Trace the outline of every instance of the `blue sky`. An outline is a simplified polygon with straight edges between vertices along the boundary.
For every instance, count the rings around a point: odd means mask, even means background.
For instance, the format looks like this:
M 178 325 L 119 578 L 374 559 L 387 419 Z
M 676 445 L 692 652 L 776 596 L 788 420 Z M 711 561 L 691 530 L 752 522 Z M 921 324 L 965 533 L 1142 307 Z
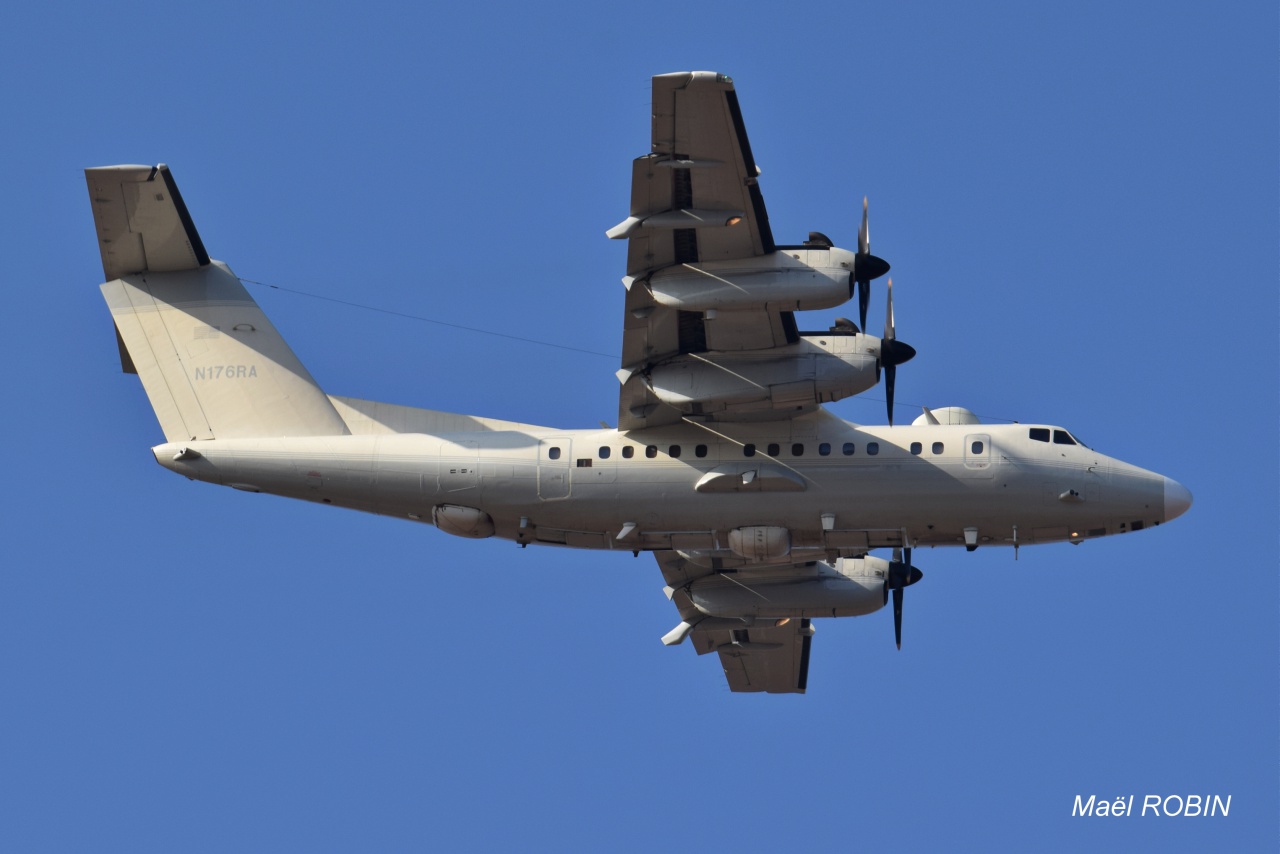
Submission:
M 659 850 L 697 846 L 847 850 L 853 847 L 1189 850 L 1275 847 L 1278 794 L 1277 397 L 1277 15 L 1274 4 L 999 3 L 455 4 L 446 9 L 264 2 L 180 10 L 169 4 L 29 4 L 7 11 L 0 39 L 9 188 L 2 220 L 10 299 L 4 346 L 6 481 L 0 595 L 0 845 L 10 850 Z M 899 419 L 914 405 L 965 405 L 985 418 L 1061 423 L 1103 452 L 1179 479 L 1196 495 L 1193 510 L 1170 526 L 1081 545 L 916 554 L 927 578 L 909 595 L 902 652 L 893 649 L 891 614 L 819 624 L 807 696 L 731 696 L 714 661 L 657 642 L 676 620 L 652 559 L 457 540 L 429 528 L 190 483 L 157 467 L 148 450 L 162 438 L 136 378 L 120 374 L 81 169 L 110 163 L 170 163 L 209 251 L 243 277 L 315 294 L 610 354 L 619 352 L 624 247 L 602 233 L 628 213 L 630 159 L 647 151 L 649 76 L 697 67 L 734 76 L 776 237 L 793 242 L 818 229 L 852 246 L 861 196 L 871 197 L 873 250 L 893 263 L 898 334 L 920 351 L 898 374 Z M 319 382 L 334 393 L 567 427 L 616 418 L 614 360 L 413 321 L 250 286 Z M 1074 795 L 1231 794 L 1228 819 L 1072 819 Z M 852 421 L 882 422 L 883 398 L 875 391 L 832 408 Z

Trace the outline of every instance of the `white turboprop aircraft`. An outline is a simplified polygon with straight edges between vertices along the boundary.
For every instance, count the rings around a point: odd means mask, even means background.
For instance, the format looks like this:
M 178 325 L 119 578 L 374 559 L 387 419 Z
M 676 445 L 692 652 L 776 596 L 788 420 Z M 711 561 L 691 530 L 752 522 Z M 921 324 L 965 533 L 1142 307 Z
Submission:
M 984 424 L 963 408 L 927 410 L 910 426 L 892 426 L 894 369 L 915 351 L 894 337 L 891 283 L 884 336 L 864 333 L 869 283 L 889 266 L 870 254 L 865 205 L 857 253 L 838 248 L 818 232 L 802 245 L 775 245 L 732 81 L 723 75 L 694 71 L 654 77 L 652 150 L 633 163 L 631 213 L 607 236 L 629 240 L 618 429 L 567 430 L 325 395 L 227 266 L 209 258 L 167 166 L 113 166 L 85 170 L 107 283 L 101 286 L 114 319 L 123 369 L 139 375 L 166 438 L 152 450 L 159 464 L 187 478 L 430 523 L 456 536 L 654 554 L 681 622 L 661 640 L 670 646 L 690 637 L 698 654 L 717 652 L 732 691 L 805 692 L 813 618 L 867 615 L 894 600 L 895 632 L 900 647 L 903 590 L 922 576 L 911 564 L 912 547 L 1023 545 L 1090 539 L 1159 525 L 1187 511 L 1192 497 L 1177 481 L 1094 452 L 1061 426 Z M 875 386 L 883 371 L 891 419 L 888 427 L 848 424 L 821 406 Z M 834 308 L 858 293 L 861 327 L 840 318 L 826 331 L 799 332 L 793 311 Z M 868 555 L 878 548 L 892 549 L 892 561 Z

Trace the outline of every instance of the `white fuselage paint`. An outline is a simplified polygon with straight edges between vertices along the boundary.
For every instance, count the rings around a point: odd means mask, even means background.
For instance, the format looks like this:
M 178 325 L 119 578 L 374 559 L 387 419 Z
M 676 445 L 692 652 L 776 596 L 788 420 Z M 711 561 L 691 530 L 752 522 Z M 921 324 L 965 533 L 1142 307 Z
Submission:
M 727 549 L 730 530 L 763 524 L 790 529 L 791 550 L 787 561 L 860 554 L 872 548 L 908 545 L 965 545 L 966 533 L 980 546 L 1076 541 L 1157 525 L 1182 512 L 1175 481 L 1080 446 L 1030 440 L 1028 425 L 858 426 L 821 412 L 789 421 L 701 425 L 692 423 L 635 431 L 526 428 L 433 435 L 408 433 L 166 443 L 153 449 L 161 465 L 193 479 L 426 522 L 440 504 L 480 509 L 491 516 L 496 536 L 519 542 L 619 550 L 677 549 L 703 552 Z M 697 491 L 717 474 L 745 491 Z M 746 444 L 755 444 L 755 456 L 744 456 Z

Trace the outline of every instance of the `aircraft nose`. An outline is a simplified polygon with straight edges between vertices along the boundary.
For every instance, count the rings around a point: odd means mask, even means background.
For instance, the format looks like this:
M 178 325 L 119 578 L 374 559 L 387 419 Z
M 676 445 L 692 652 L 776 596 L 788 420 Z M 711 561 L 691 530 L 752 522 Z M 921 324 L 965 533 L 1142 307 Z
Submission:
M 1165 476 L 1164 481 L 1164 518 L 1166 522 L 1183 514 L 1192 505 L 1192 496 L 1188 489 L 1180 483 Z

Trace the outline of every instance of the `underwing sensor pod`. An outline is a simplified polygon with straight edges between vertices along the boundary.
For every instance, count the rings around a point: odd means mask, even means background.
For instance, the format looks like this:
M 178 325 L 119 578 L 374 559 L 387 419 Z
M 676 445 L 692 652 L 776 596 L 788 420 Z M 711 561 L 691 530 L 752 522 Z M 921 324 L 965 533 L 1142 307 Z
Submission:
M 650 149 L 632 163 L 630 210 L 606 235 L 627 242 L 617 427 L 570 430 L 331 395 L 322 390 L 227 265 L 211 259 L 166 165 L 88 168 L 86 175 L 121 366 L 140 378 L 165 437 L 152 451 L 161 466 L 193 480 L 407 519 L 465 539 L 501 538 L 517 543 L 654 555 L 680 622 L 661 641 L 716 654 L 732 691 L 806 692 L 815 620 L 870 614 L 892 604 L 895 639 L 900 648 L 905 591 L 924 577 L 911 558 L 920 546 L 952 546 L 980 552 L 1057 542 L 1081 543 L 1159 526 L 1188 510 L 1192 496 L 1175 480 L 1098 453 L 1063 427 L 1043 424 L 984 424 L 959 406 L 925 410 L 908 426 L 893 426 L 896 372 L 916 351 L 896 337 L 892 281 L 884 281 L 884 331 L 866 329 L 873 283 L 889 273 L 889 264 L 871 253 L 866 199 L 854 250 L 841 249 L 819 231 L 797 245 L 776 244 L 734 85 L 724 74 L 685 72 L 654 76 Z M 888 403 L 888 426 L 849 424 L 823 406 L 882 384 Z M 795 312 L 831 312 L 857 297 L 857 322 L 825 313 L 805 331 Z

